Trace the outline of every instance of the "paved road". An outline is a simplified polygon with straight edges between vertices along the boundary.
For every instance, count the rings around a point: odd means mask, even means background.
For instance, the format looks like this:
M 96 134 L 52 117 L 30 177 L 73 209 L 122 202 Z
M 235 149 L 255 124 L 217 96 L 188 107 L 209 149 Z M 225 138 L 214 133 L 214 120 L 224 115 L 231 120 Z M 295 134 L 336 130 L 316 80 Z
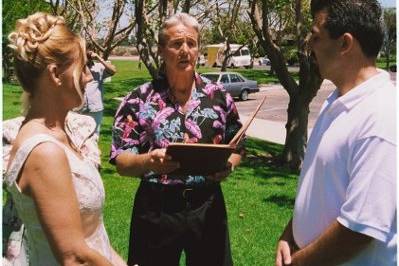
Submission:
M 237 109 L 241 115 L 250 116 L 265 94 L 267 97 L 266 101 L 256 117 L 259 119 L 268 120 L 270 121 L 284 123 L 287 121 L 287 110 L 289 99 L 288 95 L 281 85 L 267 85 L 265 84 L 260 86 L 260 92 L 254 94 L 250 94 L 249 100 L 244 102 L 236 100 Z M 325 80 L 317 94 L 310 104 L 309 122 L 308 127 L 313 128 L 316 119 L 324 101 L 327 97 L 336 87 L 329 81 Z M 391 78 L 396 85 L 396 73 L 391 73 Z
M 264 85 L 260 87 L 260 92 L 253 94 L 251 94 L 248 101 L 236 101 L 237 108 L 240 114 L 248 116 L 252 113 L 262 98 L 266 95 L 267 97 L 266 101 L 256 117 L 260 119 L 268 120 L 278 122 L 287 122 L 287 108 L 289 100 L 288 95 L 281 85 Z M 313 127 L 314 123 L 316 119 L 322 104 L 326 98 L 334 88 L 334 86 L 331 82 L 325 81 L 310 105 L 309 122 L 309 127 Z

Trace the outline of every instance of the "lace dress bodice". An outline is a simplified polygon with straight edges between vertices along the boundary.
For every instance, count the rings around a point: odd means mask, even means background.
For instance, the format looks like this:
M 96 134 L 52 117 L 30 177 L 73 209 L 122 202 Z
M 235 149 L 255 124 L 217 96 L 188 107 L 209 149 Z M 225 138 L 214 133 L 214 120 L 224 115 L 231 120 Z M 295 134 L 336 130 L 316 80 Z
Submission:
M 111 261 L 112 260 L 111 249 L 108 237 L 106 233 L 102 219 L 102 211 L 105 199 L 104 187 L 98 171 L 93 163 L 89 160 L 85 158 L 80 158 L 70 149 L 50 135 L 43 134 L 39 134 L 30 138 L 23 143 L 17 152 L 8 170 L 5 175 L 5 179 L 9 190 L 14 200 L 18 214 L 25 225 L 26 231 L 28 249 L 27 254 L 30 265 L 58 265 L 41 226 L 34 203 L 32 198 L 22 193 L 16 181 L 16 180 L 23 165 L 33 148 L 39 144 L 45 142 L 53 142 L 62 148 L 66 153 L 72 174 L 72 180 L 79 204 L 80 213 L 82 217 L 89 216 L 94 216 L 99 218 L 98 225 L 92 234 L 85 239 L 88 246 L 97 251 Z

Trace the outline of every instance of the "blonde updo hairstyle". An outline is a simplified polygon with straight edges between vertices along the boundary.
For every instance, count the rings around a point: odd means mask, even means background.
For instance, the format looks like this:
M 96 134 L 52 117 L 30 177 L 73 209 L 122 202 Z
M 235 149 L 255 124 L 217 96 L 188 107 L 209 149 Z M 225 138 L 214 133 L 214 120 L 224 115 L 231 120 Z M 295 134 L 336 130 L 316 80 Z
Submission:
M 25 112 L 29 107 L 29 98 L 34 96 L 35 90 L 37 86 L 36 82 L 38 77 L 46 68 L 50 64 L 55 64 L 62 69 L 72 64 L 76 64 L 73 74 L 74 84 L 79 96 L 83 99 L 80 87 L 80 78 L 85 66 L 85 45 L 83 39 L 69 30 L 66 25 L 63 17 L 50 15 L 42 12 L 38 12 L 23 19 L 17 21 L 15 31 L 9 34 L 8 38 L 10 42 L 9 47 L 14 50 L 15 67 L 16 75 L 25 92 L 23 96 L 24 106 Z

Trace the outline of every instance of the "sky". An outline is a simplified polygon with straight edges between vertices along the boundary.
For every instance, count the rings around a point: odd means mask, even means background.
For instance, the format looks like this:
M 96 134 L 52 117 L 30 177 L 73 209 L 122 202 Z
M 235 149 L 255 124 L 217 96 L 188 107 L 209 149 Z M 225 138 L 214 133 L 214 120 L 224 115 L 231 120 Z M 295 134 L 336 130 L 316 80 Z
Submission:
M 100 18 L 106 17 L 110 17 L 112 10 L 109 8 L 101 8 L 102 5 L 104 7 L 104 5 L 102 1 L 100 1 L 100 10 L 102 10 L 100 13 Z M 378 0 L 384 8 L 385 7 L 396 7 L 396 0 Z M 127 18 L 124 15 L 121 20 L 121 25 L 124 26 L 128 24 Z
M 379 0 L 379 2 L 380 2 L 382 6 L 387 7 L 395 7 L 396 5 L 396 0 Z

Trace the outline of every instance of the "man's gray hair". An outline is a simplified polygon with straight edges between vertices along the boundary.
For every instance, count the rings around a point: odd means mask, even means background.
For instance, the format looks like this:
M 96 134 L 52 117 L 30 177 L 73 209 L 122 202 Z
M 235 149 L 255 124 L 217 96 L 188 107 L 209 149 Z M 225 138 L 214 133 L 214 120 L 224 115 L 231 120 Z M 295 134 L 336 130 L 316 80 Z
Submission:
M 193 28 L 197 33 L 198 34 L 198 38 L 197 42 L 199 47 L 200 37 L 200 26 L 196 18 L 186 13 L 176 13 L 165 20 L 162 25 L 159 32 L 158 37 L 159 46 L 163 47 L 165 46 L 167 41 L 167 37 L 168 37 L 166 32 L 168 28 L 178 25 L 182 24 L 187 27 Z

